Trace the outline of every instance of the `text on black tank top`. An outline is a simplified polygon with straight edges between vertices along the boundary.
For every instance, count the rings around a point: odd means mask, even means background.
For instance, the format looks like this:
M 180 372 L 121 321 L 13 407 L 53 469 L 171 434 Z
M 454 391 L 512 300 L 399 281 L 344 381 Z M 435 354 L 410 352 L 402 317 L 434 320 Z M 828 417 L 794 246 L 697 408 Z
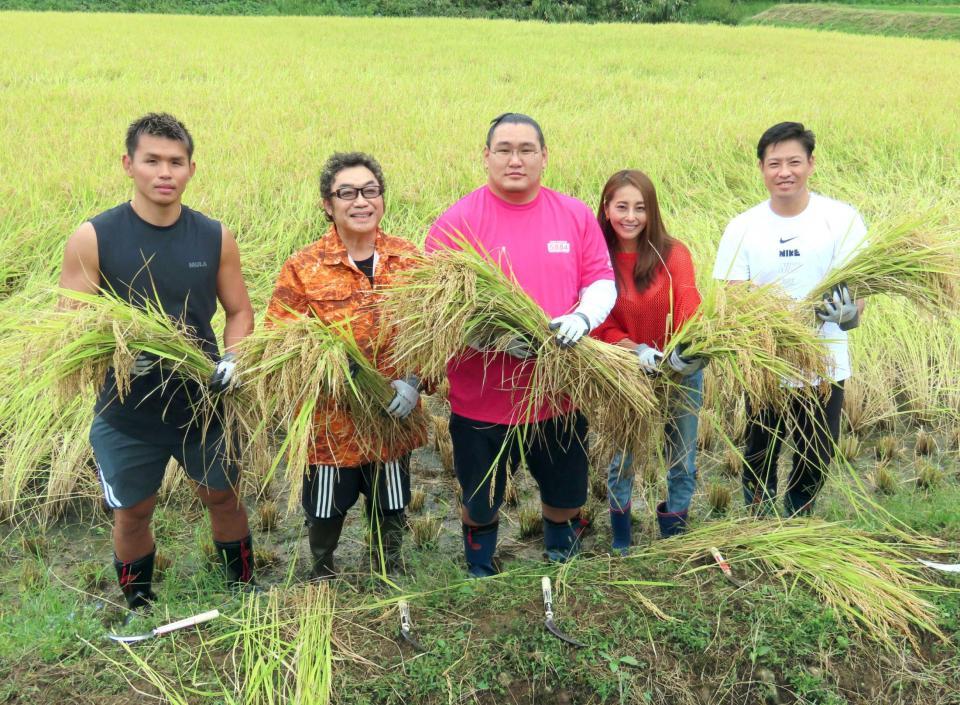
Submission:
M 218 346 L 211 322 L 217 306 L 217 275 L 220 263 L 222 236 L 221 224 L 183 205 L 179 219 L 172 226 L 160 227 L 147 223 L 136 214 L 128 202 L 98 215 L 90 221 L 96 231 L 102 293 L 114 295 L 143 310 L 148 301 L 185 326 L 212 360 L 218 359 Z M 121 403 L 117 397 L 113 370 L 109 371 L 98 395 L 95 410 L 102 418 L 123 433 L 159 443 L 182 441 L 186 433 L 197 433 L 200 428 L 190 422 L 196 416 L 194 407 L 201 397 L 195 384 L 155 365 L 147 375 L 132 378 L 130 391 Z
M 368 279 L 371 285 L 373 285 L 374 274 L 375 254 L 372 254 L 371 256 L 363 260 L 354 260 L 355 265 Z

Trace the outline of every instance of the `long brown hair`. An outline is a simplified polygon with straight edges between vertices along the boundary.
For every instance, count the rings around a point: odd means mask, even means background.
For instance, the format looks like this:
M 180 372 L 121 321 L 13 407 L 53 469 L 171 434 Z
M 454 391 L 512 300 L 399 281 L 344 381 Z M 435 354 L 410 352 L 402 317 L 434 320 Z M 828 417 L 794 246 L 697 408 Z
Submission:
M 671 248 L 676 241 L 668 233 L 661 217 L 655 187 L 647 175 L 640 171 L 624 169 L 614 173 L 608 180 L 603 188 L 597 216 L 612 259 L 618 250 L 618 238 L 606 215 L 606 208 L 616 191 L 623 186 L 629 185 L 638 189 L 642 195 L 647 219 L 647 223 L 639 238 L 636 262 L 633 273 L 633 278 L 638 291 L 644 290 L 649 284 L 658 267 L 663 265 Z

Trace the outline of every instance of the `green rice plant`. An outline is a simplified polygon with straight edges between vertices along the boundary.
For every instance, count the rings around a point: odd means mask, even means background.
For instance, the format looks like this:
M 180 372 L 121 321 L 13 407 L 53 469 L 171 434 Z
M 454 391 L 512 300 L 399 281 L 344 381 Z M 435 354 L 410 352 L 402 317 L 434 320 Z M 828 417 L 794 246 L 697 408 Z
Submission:
M 415 546 L 422 549 L 435 546 L 439 537 L 442 527 L 443 518 L 439 516 L 429 514 L 424 516 L 415 518 L 410 521 L 411 538 Z
M 651 384 L 630 351 L 586 337 L 568 350 L 556 345 L 546 314 L 517 284 L 495 264 L 493 258 L 462 239 L 456 243 L 461 249 L 438 252 L 408 272 L 384 298 L 385 317 L 395 323 L 398 331 L 394 346 L 396 367 L 419 370 L 429 379 L 438 380 L 445 374 L 447 360 L 468 350 L 470 343 L 478 343 L 485 350 L 502 351 L 518 336 L 528 341 L 536 352 L 536 358 L 527 362 L 531 377 L 525 398 L 516 412 L 518 421 L 532 420 L 540 408 L 561 409 L 567 401 L 585 412 L 593 425 L 624 448 L 647 436 L 645 431 L 658 405 Z
M 877 464 L 872 474 L 873 484 L 877 492 L 886 495 L 891 495 L 895 494 L 898 488 L 898 483 L 895 475 L 888 462 L 880 461 Z
M 833 608 L 839 617 L 858 624 L 866 636 L 892 648 L 896 648 L 895 635 L 916 643 L 915 628 L 944 640 L 948 639 L 938 626 L 934 607 L 923 594 L 952 591 L 928 580 L 912 554 L 928 552 L 937 548 L 931 541 L 864 532 L 840 524 L 813 520 L 776 520 L 757 522 L 750 519 L 735 519 L 710 523 L 683 535 L 659 542 L 638 553 L 650 557 L 660 554 L 684 557 L 689 561 L 709 554 L 711 547 L 717 547 L 740 575 L 766 571 L 779 576 L 787 586 L 803 584 Z M 694 567 L 691 571 L 717 570 L 711 560 L 706 566 Z
M 304 468 L 309 465 L 309 455 L 317 440 L 324 435 L 324 408 L 346 411 L 354 422 L 357 434 L 355 438 L 364 452 L 372 457 L 382 457 L 385 449 L 408 444 L 423 433 L 425 421 L 423 412 L 419 408 L 402 421 L 385 412 L 395 393 L 388 379 L 379 372 L 357 343 L 348 322 L 329 325 L 312 316 L 302 316 L 296 319 L 268 326 L 245 338 L 238 348 L 238 357 L 242 372 L 242 388 L 254 399 L 262 421 L 253 423 L 240 416 L 239 435 L 243 438 L 247 456 L 254 458 L 254 464 L 267 468 L 263 483 L 270 482 L 283 460 L 291 510 L 298 503 Z M 273 423 L 284 432 L 277 453 L 272 451 Z
M 953 219 L 936 209 L 929 209 L 922 213 L 912 213 L 876 224 L 867 236 L 865 245 L 861 247 L 844 263 L 832 269 L 813 290 L 810 300 L 814 305 L 836 286 L 845 282 L 855 298 L 864 298 L 879 294 L 902 296 L 915 305 L 937 315 L 942 311 L 956 311 L 960 305 L 960 258 L 956 246 L 960 232 Z
M 812 324 L 813 316 L 810 305 L 790 299 L 775 285 L 728 285 L 715 283 L 703 292 L 703 299 L 697 314 L 686 322 L 671 338 L 664 351 L 665 356 L 675 349 L 709 360 L 713 374 L 739 381 L 754 409 L 769 406 L 783 407 L 793 396 L 809 394 L 817 389 L 809 385 L 797 385 L 796 381 L 827 377 L 829 368 L 826 348 Z

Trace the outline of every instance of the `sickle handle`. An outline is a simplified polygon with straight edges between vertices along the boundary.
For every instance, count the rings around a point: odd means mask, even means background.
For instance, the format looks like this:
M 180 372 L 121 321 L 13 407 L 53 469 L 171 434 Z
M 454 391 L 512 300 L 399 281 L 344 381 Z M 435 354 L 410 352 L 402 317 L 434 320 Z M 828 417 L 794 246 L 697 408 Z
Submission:
M 549 620 L 553 618 L 552 601 L 552 592 L 551 581 L 548 576 L 543 576 L 541 582 L 542 592 L 546 616 Z
M 203 623 L 216 618 L 221 614 L 215 609 L 158 627 L 153 630 L 153 634 L 158 636 L 167 633 L 180 629 Z
M 402 631 L 409 632 L 411 628 L 410 612 L 408 603 L 404 600 L 397 601 L 400 614 L 401 628 Z

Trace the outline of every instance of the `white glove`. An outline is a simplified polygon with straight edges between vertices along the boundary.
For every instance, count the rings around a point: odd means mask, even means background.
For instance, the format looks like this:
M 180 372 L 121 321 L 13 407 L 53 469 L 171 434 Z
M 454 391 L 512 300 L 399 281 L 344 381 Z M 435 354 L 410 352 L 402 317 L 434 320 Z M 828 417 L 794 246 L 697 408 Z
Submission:
M 834 288 L 830 295 L 824 297 L 821 309 L 817 311 L 817 317 L 824 322 L 830 322 L 838 324 L 842 330 L 849 330 L 856 327 L 859 322 L 859 309 L 852 297 L 846 284 L 840 284 Z
M 657 374 L 660 370 L 660 365 L 663 359 L 663 354 L 655 348 L 644 344 L 639 344 L 635 351 L 639 359 L 641 369 L 648 374 Z
M 218 363 L 212 376 L 208 384 L 209 389 L 216 393 L 221 393 L 227 391 L 235 382 L 237 377 L 236 370 L 237 364 L 236 355 L 231 352 L 227 352 Z
M 131 376 L 136 377 L 141 377 L 149 373 L 154 366 L 159 363 L 158 359 L 152 355 L 148 354 L 144 352 L 140 352 L 134 360 L 131 366 L 130 371 Z
M 668 365 L 676 372 L 682 376 L 686 377 L 691 375 L 702 369 L 706 364 L 706 360 L 701 357 L 693 357 L 687 358 L 681 355 L 675 347 L 667 359 Z
M 393 399 L 387 408 L 387 413 L 396 418 L 405 419 L 416 407 L 420 396 L 418 388 L 420 382 L 416 377 L 411 375 L 404 380 L 393 380 L 390 385 L 396 392 Z
M 577 312 L 564 315 L 557 317 L 550 321 L 548 328 L 552 331 L 557 331 L 556 342 L 562 347 L 571 347 L 590 331 L 590 326 L 588 318 L 584 314 Z

